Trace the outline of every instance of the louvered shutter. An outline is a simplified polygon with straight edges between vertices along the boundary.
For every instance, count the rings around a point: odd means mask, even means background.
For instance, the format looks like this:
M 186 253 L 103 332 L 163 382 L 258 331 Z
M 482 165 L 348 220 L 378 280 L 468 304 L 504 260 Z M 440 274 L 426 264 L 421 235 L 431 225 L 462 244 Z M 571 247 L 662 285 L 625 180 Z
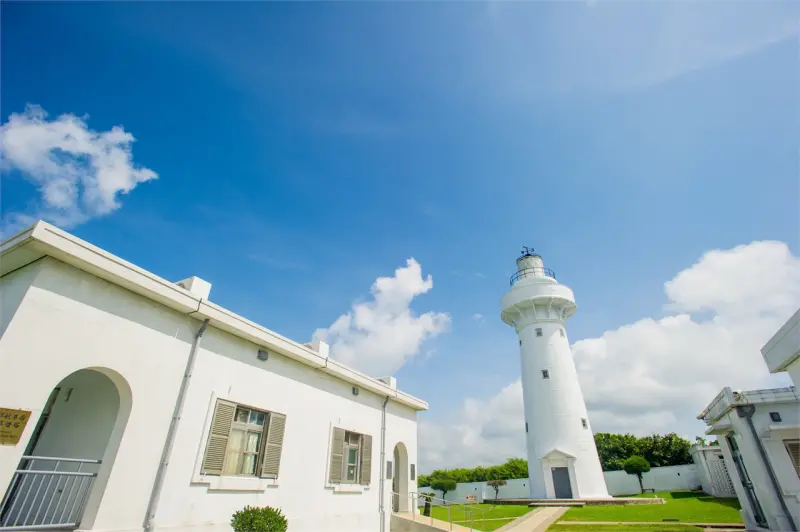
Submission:
M 410 480 L 412 481 L 416 480 L 416 471 L 415 464 L 410 464 Z
M 386 464 L 386 479 L 393 479 L 392 461 L 387 461 Z
M 264 452 L 264 456 L 262 464 L 261 477 L 266 478 L 277 478 L 279 473 L 280 462 L 286 422 L 286 415 L 275 413 L 270 413 Z
M 800 440 L 786 441 L 785 445 L 794 466 L 796 472 L 800 477 Z
M 359 483 L 363 485 L 369 485 L 371 481 L 371 469 L 372 447 L 372 435 L 362 435 L 360 474 Z
M 206 450 L 204 457 L 202 469 L 203 474 L 221 475 L 222 474 L 228 440 L 237 404 L 222 400 L 217 400 L 209 434 Z
M 342 482 L 343 457 L 344 451 L 344 443 L 345 433 L 344 429 L 334 427 L 331 448 L 330 461 L 329 482 L 339 484 Z

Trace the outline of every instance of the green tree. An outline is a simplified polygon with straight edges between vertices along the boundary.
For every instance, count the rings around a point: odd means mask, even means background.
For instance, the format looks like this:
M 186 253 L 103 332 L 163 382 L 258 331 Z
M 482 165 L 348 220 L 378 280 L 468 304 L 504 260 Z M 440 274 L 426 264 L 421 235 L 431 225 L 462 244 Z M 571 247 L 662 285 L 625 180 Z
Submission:
M 499 496 L 499 490 L 501 486 L 503 486 L 507 485 L 507 484 L 506 480 L 491 480 L 487 482 L 487 485 L 491 487 L 495 490 L 495 498 L 496 500 Z
M 631 456 L 623 463 L 623 468 L 626 473 L 637 476 L 640 486 L 641 493 L 644 493 L 642 474 L 650 471 L 650 465 L 646 459 L 640 456 Z
M 435 490 L 441 491 L 443 492 L 442 499 L 446 499 L 446 493 L 452 491 L 456 490 L 457 483 L 455 480 L 448 478 L 439 478 L 431 482 L 430 487 Z
M 428 475 L 419 475 L 417 478 L 418 487 L 426 487 L 430 485 L 430 480 Z

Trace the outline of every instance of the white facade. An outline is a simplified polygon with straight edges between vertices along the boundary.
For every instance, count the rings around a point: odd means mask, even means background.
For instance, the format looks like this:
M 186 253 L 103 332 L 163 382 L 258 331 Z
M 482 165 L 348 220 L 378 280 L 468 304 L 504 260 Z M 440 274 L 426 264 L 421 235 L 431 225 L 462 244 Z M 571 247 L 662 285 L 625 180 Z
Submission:
M 796 386 L 787 388 L 743 391 L 735 391 L 728 387 L 724 388 L 697 418 L 704 420 L 709 427 L 706 433 L 716 435 L 733 481 L 733 486 L 742 507 L 742 516 L 749 529 L 762 530 L 797 531 L 800 526 L 800 398 Z M 800 336 L 799 331 L 800 314 L 798 310 L 762 349 L 762 353 L 771 372 L 788 371 L 793 380 L 797 378 L 800 362 Z
M 577 311 L 573 293 L 569 288 L 557 282 L 551 271 L 544 267 L 541 257 L 526 250 L 517 261 L 518 272 L 512 277 L 512 286 L 501 302 L 503 321 L 514 327 L 519 336 L 527 453 L 529 468 L 529 489 L 531 498 L 605 498 L 609 497 L 565 328 L 565 321 Z
M 197 279 L 182 283 L 187 289 L 159 278 L 47 224 L 41 223 L 2 244 L 0 343 L 0 407 L 33 412 L 17 445 L 0 445 L 0 495 L 25 501 L 25 484 L 12 484 L 24 453 L 36 456 L 102 460 L 100 464 L 82 464 L 82 472 L 98 474 L 83 492 L 72 477 L 57 489 L 43 483 L 28 491 L 28 508 L 6 504 L 5 523 L 35 509 L 29 502 L 51 497 L 65 509 L 42 510 L 35 525 L 49 518 L 79 520 L 81 530 L 128 531 L 145 529 L 148 505 L 155 510 L 150 529 L 176 531 L 228 531 L 232 514 L 248 505 L 278 507 L 286 514 L 292 531 L 374 532 L 388 529 L 393 503 L 408 504 L 390 493 L 416 491 L 417 414 L 427 403 L 398 391 L 393 379 L 372 379 L 328 359 L 326 345 L 317 342 L 312 346 L 295 343 L 228 311 L 193 292 L 211 289 Z M 218 399 L 249 408 L 266 414 L 268 429 L 246 441 L 263 441 L 251 449 L 233 445 L 235 425 L 228 422 L 226 457 L 238 448 L 247 459 L 226 459 L 225 466 L 247 468 L 250 449 L 259 464 L 255 475 L 207 474 L 209 433 L 220 426 L 213 414 Z M 196 357 L 162 478 L 162 489 L 153 506 L 153 490 L 193 344 L 197 343 Z M 348 454 L 335 456 L 337 428 L 355 433 L 356 481 L 346 480 Z M 52 462 L 37 460 L 28 469 L 53 469 Z M 85 510 L 70 513 L 85 494 Z M 390 460 L 394 479 L 382 478 Z M 73 463 L 60 463 L 61 470 L 76 471 Z M 265 474 L 270 457 L 279 461 L 270 463 L 276 474 Z M 53 397 L 48 417 L 42 415 L 49 397 Z M 39 437 L 33 435 L 40 420 L 44 426 Z M 205 319 L 209 327 L 196 339 Z

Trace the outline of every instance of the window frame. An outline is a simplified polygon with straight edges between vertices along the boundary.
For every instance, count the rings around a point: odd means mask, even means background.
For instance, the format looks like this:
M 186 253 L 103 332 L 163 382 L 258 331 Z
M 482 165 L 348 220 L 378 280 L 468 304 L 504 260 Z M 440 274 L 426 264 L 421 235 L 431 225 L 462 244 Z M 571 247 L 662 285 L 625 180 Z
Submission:
M 588 429 L 588 419 L 586 418 L 581 418 L 581 422 L 583 430 L 584 429 Z
M 342 484 L 359 484 L 361 465 L 361 458 L 363 437 L 360 433 L 345 430 L 345 439 L 343 447 L 342 472 Z M 351 464 L 349 459 L 351 450 L 355 450 L 355 464 Z M 352 481 L 349 477 L 348 468 L 354 466 L 354 473 Z M 350 440 L 356 440 L 355 444 Z
M 793 454 L 789 447 L 790 443 L 796 445 L 800 448 L 800 438 L 794 438 L 788 439 L 781 440 L 787 453 L 791 464 L 792 464 L 799 478 L 800 478 L 800 461 L 795 462 Z
M 230 477 L 251 477 L 260 478 L 260 474 L 266 450 L 266 446 L 267 430 L 269 426 L 271 414 L 270 412 L 248 406 L 236 402 L 236 408 L 234 418 L 230 428 L 228 442 L 226 446 L 225 457 L 223 464 L 223 472 L 221 476 Z M 236 451 L 238 456 L 255 455 L 254 473 L 244 473 L 238 472 L 240 463 L 236 465 L 237 473 L 226 473 L 225 470 L 228 465 L 229 453 L 231 453 L 232 435 L 234 430 L 240 430 L 244 432 L 244 450 Z M 258 450 L 254 452 L 246 450 L 247 438 L 250 433 L 259 434 Z M 264 414 L 264 420 L 261 426 L 254 423 L 250 423 L 250 417 L 253 413 L 260 414 Z M 245 423 L 237 421 L 239 410 L 248 411 L 248 422 Z M 253 428 L 260 427 L 260 431 Z
M 548 369 L 541 369 L 542 379 L 550 379 L 550 374 Z
M 535 333 L 536 337 L 543 337 L 543 329 L 541 328 L 535 328 Z

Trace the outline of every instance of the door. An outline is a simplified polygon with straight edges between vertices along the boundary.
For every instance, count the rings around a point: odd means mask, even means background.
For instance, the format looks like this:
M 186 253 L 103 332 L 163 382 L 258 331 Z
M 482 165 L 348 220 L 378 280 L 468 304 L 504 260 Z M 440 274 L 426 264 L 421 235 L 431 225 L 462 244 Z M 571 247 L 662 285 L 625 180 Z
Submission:
M 570 481 L 568 467 L 551 467 L 555 494 L 555 498 L 560 499 L 571 499 L 573 496 Z

